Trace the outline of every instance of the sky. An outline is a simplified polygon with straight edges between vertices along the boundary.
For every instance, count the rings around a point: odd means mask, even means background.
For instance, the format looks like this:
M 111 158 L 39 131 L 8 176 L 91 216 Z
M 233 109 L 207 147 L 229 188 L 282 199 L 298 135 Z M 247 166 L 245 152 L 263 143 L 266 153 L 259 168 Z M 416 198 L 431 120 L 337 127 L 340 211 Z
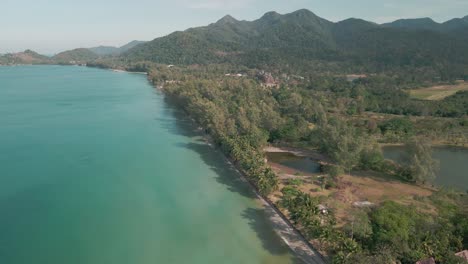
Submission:
M 400 18 L 432 17 L 435 21 L 442 22 L 457 17 L 468 16 L 468 0 L 302 0 L 0 0 L 0 53 L 15 52 L 31 49 L 44 54 L 53 54 L 69 49 L 102 45 L 121 46 L 133 40 L 149 40 L 166 35 L 174 31 L 210 24 L 228 14 L 240 20 L 255 20 L 268 11 L 276 11 L 282 14 L 305 8 L 324 18 L 335 22 L 352 17 L 360 18 L 379 23 L 390 22 Z

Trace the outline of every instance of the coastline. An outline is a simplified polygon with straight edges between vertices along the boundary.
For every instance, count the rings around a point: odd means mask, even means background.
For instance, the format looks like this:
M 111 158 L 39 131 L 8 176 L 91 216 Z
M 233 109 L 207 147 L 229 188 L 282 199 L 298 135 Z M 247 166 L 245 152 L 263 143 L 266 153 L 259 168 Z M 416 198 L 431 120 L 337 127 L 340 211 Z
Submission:
M 468 145 L 459 145 L 451 144 L 439 143 L 433 142 L 432 145 L 433 148 L 456 148 L 468 150 Z M 403 143 L 379 143 L 379 146 L 383 148 L 388 147 L 403 147 L 406 145 Z
M 297 257 L 306 264 L 325 264 L 323 256 L 316 250 L 313 247 L 303 236 L 276 207 L 273 203 L 259 193 L 256 188 L 228 157 L 222 154 L 228 165 L 233 167 L 235 169 L 242 181 L 249 185 L 251 189 L 255 194 L 256 199 L 261 205 L 275 232 L 291 250 L 294 254 Z M 206 143 L 212 147 L 216 151 L 220 151 L 213 142 L 210 136 L 200 131 Z M 102 68 L 103 70 L 107 70 L 124 73 L 132 73 L 148 75 L 149 77 L 149 72 L 131 72 L 119 69 L 106 68 Z M 160 87 L 154 84 L 148 79 L 149 84 L 153 87 L 161 91 L 164 96 L 170 96 Z M 38 65 L 75 66 L 73 65 L 45 64 L 34 64 Z M 10 67 L 19 66 L 21 65 L 0 65 L 1 66 Z M 87 65 L 84 67 L 96 68 Z M 192 119 L 192 121 L 195 126 L 195 122 Z M 193 127 L 195 128 L 199 125 Z
M 208 145 L 215 151 L 219 152 L 225 160 L 227 165 L 232 167 L 236 172 L 241 180 L 250 186 L 251 190 L 254 192 L 256 199 L 262 206 L 268 219 L 272 225 L 274 231 L 290 249 L 296 257 L 306 264 L 326 264 L 325 258 L 322 256 L 304 236 L 273 203 L 268 198 L 261 195 L 258 191 L 256 187 L 236 165 L 232 160 L 221 152 L 210 135 L 205 133 L 201 127 L 184 111 L 183 111 L 185 115 L 187 115 L 191 122 L 194 129 L 198 132 L 205 142 Z M 159 85 L 151 85 L 156 89 L 162 92 L 163 96 L 169 96 Z
M 120 69 L 116 69 L 112 68 L 113 69 L 108 69 L 114 72 L 123 73 L 137 74 L 148 75 L 148 73 L 146 72 L 138 72 L 128 71 Z
M 263 197 L 258 191 L 257 189 L 229 158 L 222 154 L 227 163 L 235 169 L 242 181 L 247 183 L 255 194 L 256 198 L 261 204 L 268 218 L 272 225 L 275 232 L 291 250 L 292 252 L 306 264 L 323 264 L 327 263 L 324 258 L 293 225 L 287 218 L 267 197 Z M 219 151 L 213 142 L 212 138 L 208 135 L 203 133 L 203 137 L 208 145 L 212 147 L 215 151 Z

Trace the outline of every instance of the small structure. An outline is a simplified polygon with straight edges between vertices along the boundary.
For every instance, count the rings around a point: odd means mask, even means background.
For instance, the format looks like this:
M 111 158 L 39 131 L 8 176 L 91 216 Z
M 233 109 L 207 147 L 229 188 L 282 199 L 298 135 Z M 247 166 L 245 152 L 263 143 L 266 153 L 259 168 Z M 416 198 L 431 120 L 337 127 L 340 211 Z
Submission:
M 241 73 L 236 73 L 230 74 L 232 73 L 228 73 L 226 74 L 225 75 L 225 76 L 230 77 L 242 77 L 245 75 Z
M 356 207 L 362 208 L 367 207 L 373 207 L 375 204 L 368 201 L 357 201 L 359 202 L 355 202 L 352 204 Z
M 168 65 L 167 68 L 171 68 L 175 66 L 171 64 L 172 65 Z
M 460 257 L 467 261 L 468 261 L 468 250 L 464 250 L 464 251 L 459 252 L 455 254 L 457 257 Z
M 328 214 L 328 209 L 325 205 L 319 204 L 317 207 L 321 214 L 326 215 Z
M 415 263 L 418 264 L 436 264 L 435 259 L 431 257 L 431 258 L 426 259 L 418 261 L 418 262 Z

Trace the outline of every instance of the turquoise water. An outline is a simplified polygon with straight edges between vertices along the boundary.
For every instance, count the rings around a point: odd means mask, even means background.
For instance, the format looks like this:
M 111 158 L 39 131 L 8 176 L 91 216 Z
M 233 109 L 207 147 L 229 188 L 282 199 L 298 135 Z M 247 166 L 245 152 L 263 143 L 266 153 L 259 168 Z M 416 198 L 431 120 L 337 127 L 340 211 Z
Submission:
M 150 86 L 143 75 L 129 74 L 81 67 L 51 66 L 23 66 L 19 67 L 0 67 L 0 263 L 17 264 L 83 264 L 228 263 L 295 263 L 288 249 L 274 232 L 250 189 L 224 161 L 221 155 L 202 142 L 189 123 L 165 101 L 161 93 Z
M 468 149 L 464 148 L 448 147 L 435 147 L 433 150 L 433 158 L 439 161 L 439 169 L 434 183 L 438 185 L 457 189 L 461 191 L 468 191 Z M 395 146 L 383 147 L 384 155 L 386 158 L 398 161 L 402 161 L 402 155 L 404 151 L 403 147 Z

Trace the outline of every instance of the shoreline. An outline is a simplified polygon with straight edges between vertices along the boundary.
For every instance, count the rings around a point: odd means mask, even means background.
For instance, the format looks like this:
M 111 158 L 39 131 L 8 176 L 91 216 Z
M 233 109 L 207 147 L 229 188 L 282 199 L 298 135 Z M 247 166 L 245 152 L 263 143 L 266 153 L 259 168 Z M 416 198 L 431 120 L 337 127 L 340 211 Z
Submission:
M 450 148 L 468 150 L 468 145 L 458 145 L 450 144 L 436 143 L 432 143 L 432 148 Z M 406 145 L 403 143 L 379 143 L 378 145 L 383 148 L 388 147 L 403 147 Z
M 135 72 L 119 69 L 110 68 L 107 70 L 110 70 L 114 72 L 121 73 L 139 74 L 144 75 L 148 75 L 148 73 L 146 72 Z
M 255 194 L 256 198 L 261 204 L 268 218 L 272 225 L 275 232 L 297 257 L 301 259 L 306 264 L 323 264 L 327 263 L 322 256 L 287 218 L 267 197 L 263 197 L 258 191 L 257 189 L 229 158 L 222 154 L 228 165 L 233 167 L 243 182 L 247 183 Z M 212 138 L 198 129 L 208 145 L 213 148 L 214 151 L 220 151 L 213 142 Z
M 209 135 L 203 133 L 196 123 L 185 113 L 192 121 L 194 129 L 197 129 L 207 144 L 215 151 L 219 151 L 227 163 L 226 165 L 232 166 L 238 174 L 241 180 L 250 186 L 251 190 L 255 195 L 255 199 L 264 210 L 269 222 L 270 222 L 274 231 L 289 248 L 291 251 L 292 255 L 300 259 L 304 264 L 324 264 L 326 263 L 322 255 L 317 251 L 279 210 L 267 197 L 263 197 L 257 190 L 256 188 L 238 168 L 233 162 L 216 147 Z M 149 76 L 149 72 L 131 72 L 119 69 L 105 68 L 100 69 L 123 73 L 135 73 Z M 160 90 L 164 96 L 170 96 L 159 87 L 155 85 L 148 79 L 148 83 L 154 88 Z M 41 64 L 39 65 L 74 66 L 79 66 L 77 65 L 42 64 Z M 0 65 L 12 67 L 14 65 Z M 86 65 L 85 67 L 96 68 L 91 66 Z
M 201 127 L 184 111 L 183 111 L 193 125 L 193 129 L 197 131 L 206 143 L 208 145 L 215 151 L 221 154 L 227 165 L 232 167 L 236 172 L 241 180 L 250 186 L 251 190 L 255 195 L 255 199 L 265 211 L 267 217 L 271 224 L 274 231 L 289 248 L 295 257 L 299 258 L 304 264 L 326 264 L 325 258 L 313 246 L 304 236 L 273 203 L 267 197 L 263 197 L 258 191 L 256 187 L 236 165 L 217 147 L 210 135 L 205 133 Z M 171 96 L 166 93 L 158 85 L 151 85 L 156 89 L 162 92 L 163 96 Z

